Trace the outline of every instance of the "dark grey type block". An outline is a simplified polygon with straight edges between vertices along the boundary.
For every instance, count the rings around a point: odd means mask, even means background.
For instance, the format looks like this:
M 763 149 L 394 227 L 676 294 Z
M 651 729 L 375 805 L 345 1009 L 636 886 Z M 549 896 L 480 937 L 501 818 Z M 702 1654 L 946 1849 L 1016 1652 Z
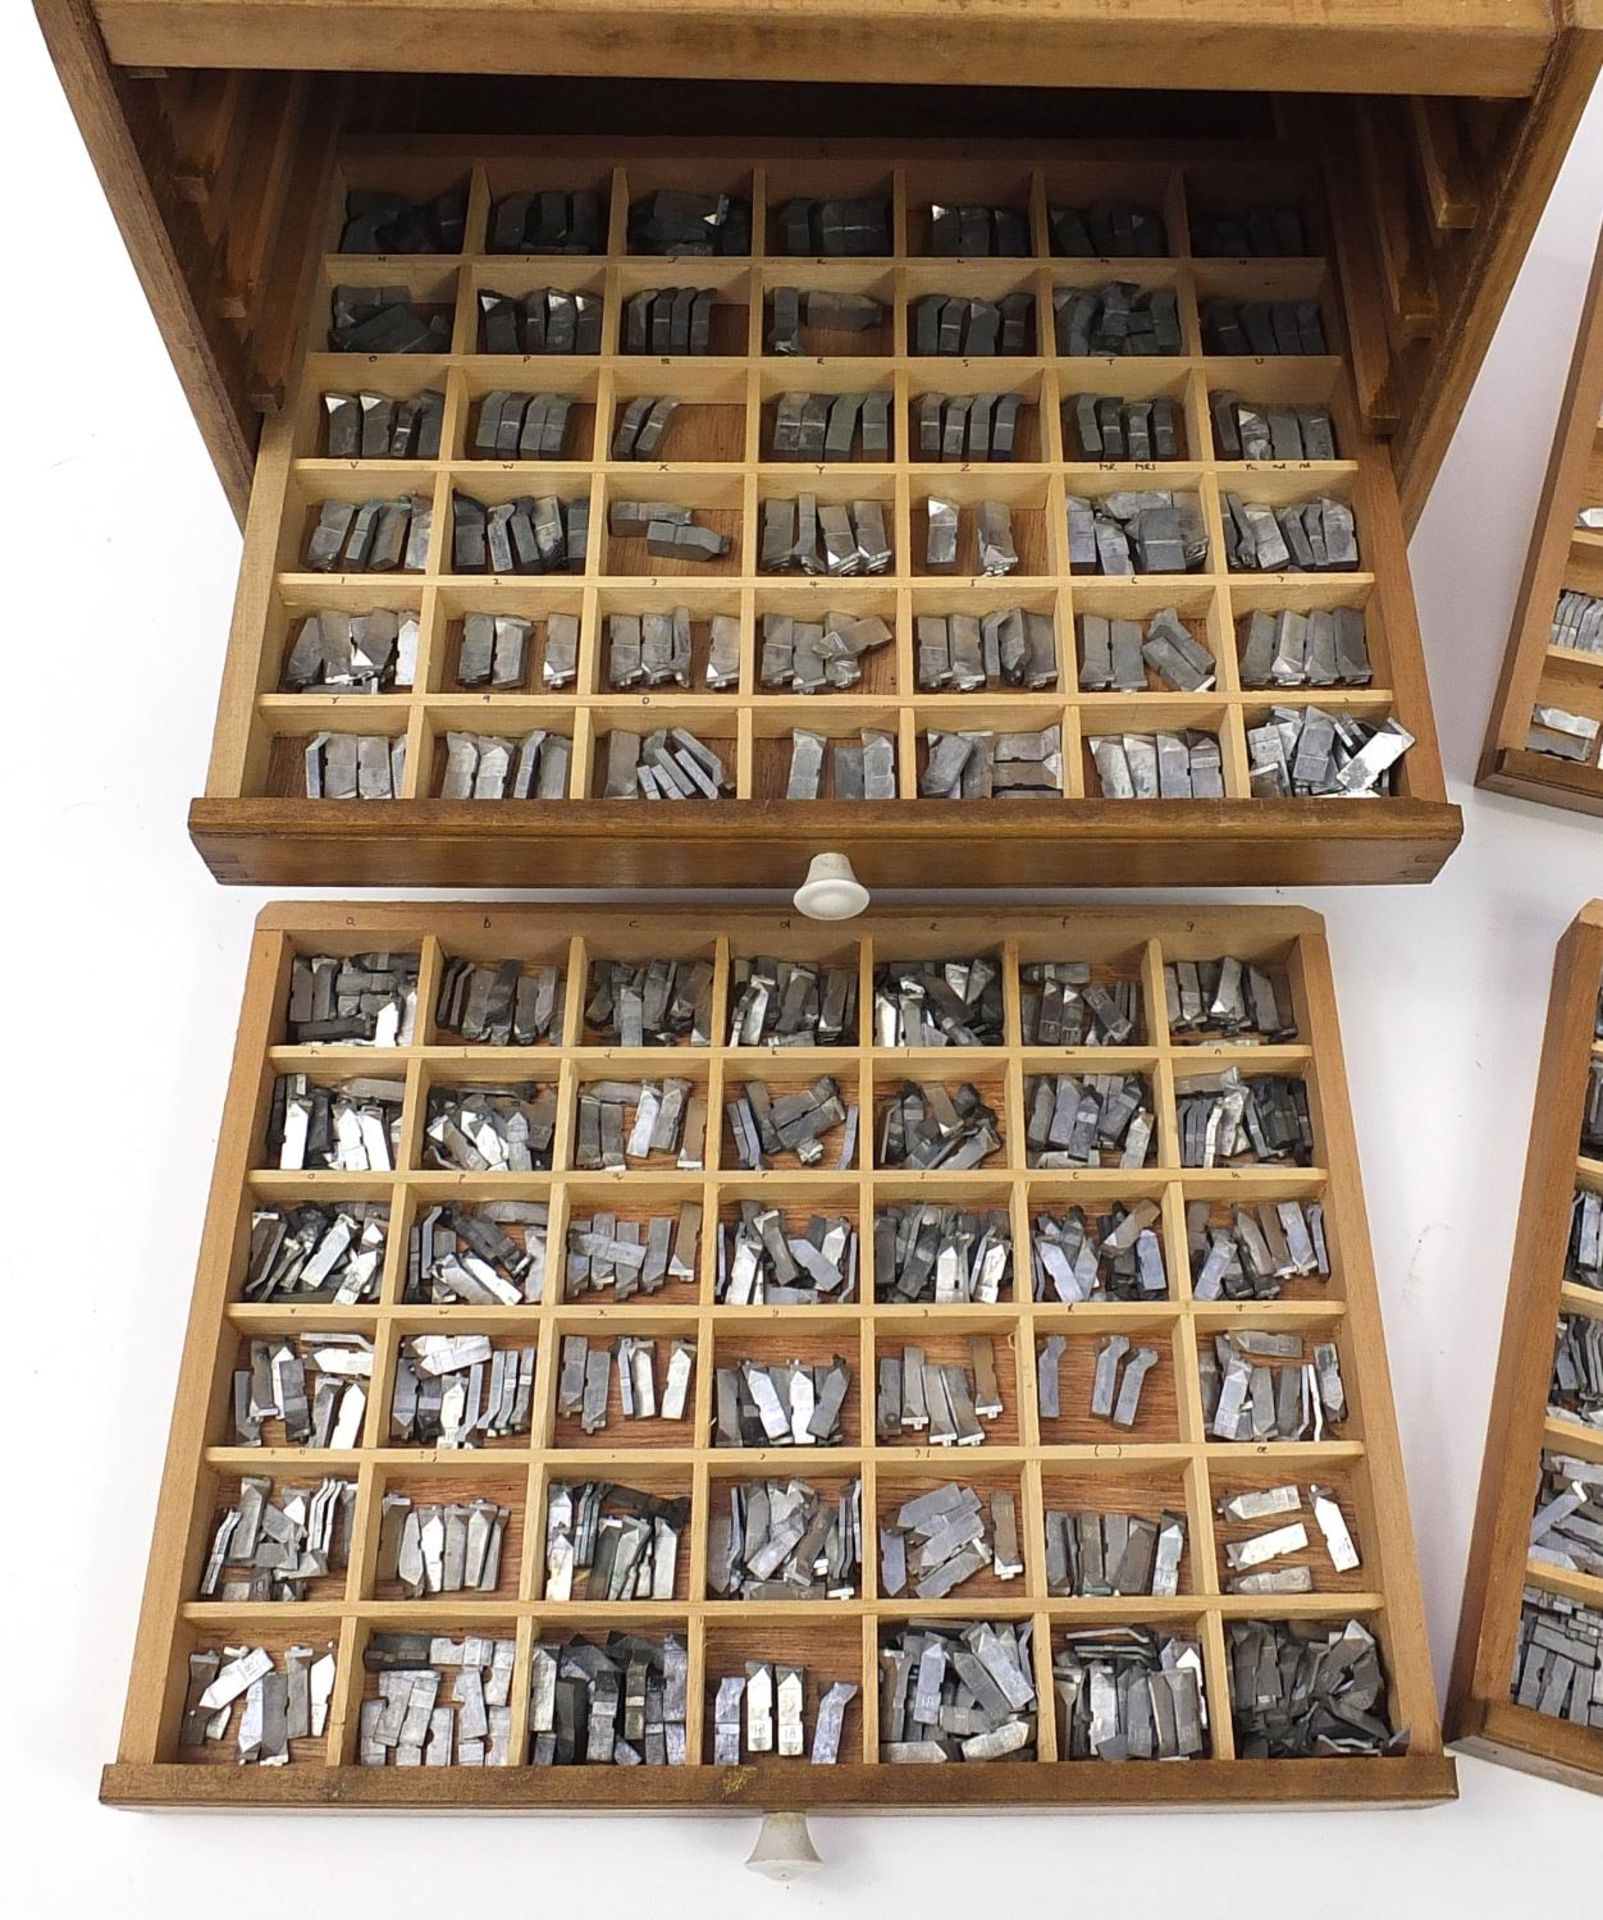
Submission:
M 490 509 L 485 516 L 485 534 L 489 572 L 496 574 L 508 574 L 517 570 L 517 560 L 513 549 L 511 523 L 513 516 L 520 511 L 515 503 L 505 503 Z M 520 537 L 533 551 L 533 528 L 526 516 L 520 516 Z
M 1235 301 L 1217 296 L 1202 303 L 1203 351 L 1214 355 L 1276 357 L 1322 354 L 1327 350 L 1317 302 L 1309 301 Z
M 438 459 L 440 452 L 445 395 L 438 389 L 430 388 L 422 391 L 411 405 L 412 411 L 410 420 L 404 419 L 406 403 L 398 410 L 395 440 L 391 450 L 394 457 L 408 457 L 426 460 Z
M 491 252 L 533 255 L 592 255 L 605 251 L 606 212 L 601 194 L 583 189 L 570 192 L 555 190 L 509 193 L 492 206 L 489 230 L 489 247 Z
M 1248 352 L 1248 343 L 1235 303 L 1224 299 L 1212 299 L 1204 303 L 1202 314 L 1203 343 L 1206 352 L 1228 356 L 1241 356 Z
M 971 398 L 968 414 L 968 455 L 971 460 L 984 460 L 991 458 L 991 443 L 992 423 L 999 396 L 981 392 Z
M 1095 252 L 1089 230 L 1080 212 L 1075 208 L 1064 206 L 1051 206 L 1049 210 L 1049 225 L 1054 253 L 1064 257 L 1079 258 L 1094 257 Z
M 650 525 L 663 522 L 688 524 L 692 514 L 689 508 L 665 502 L 644 502 L 616 500 L 609 507 L 609 531 L 616 537 L 644 537 Z
M 759 553 L 759 569 L 764 572 L 784 571 L 789 565 L 794 553 L 796 537 L 795 501 L 772 498 L 764 502 Z
M 1024 395 L 1012 392 L 999 395 L 993 420 L 990 444 L 990 457 L 997 460 L 1012 459 L 1015 450 L 1018 426 L 1024 400 Z
M 1064 403 L 1064 427 L 1072 426 L 1081 453 L 1086 459 L 1101 460 L 1104 454 L 1104 444 L 1099 421 L 1099 401 L 1097 395 L 1081 394 Z
M 687 287 L 674 290 L 669 311 L 668 336 L 668 350 L 670 354 L 683 355 L 690 351 L 691 318 L 697 290 Z M 659 300 L 669 297 L 663 294 Z
M 611 451 L 613 460 L 634 459 L 637 440 L 654 404 L 653 396 L 637 396 L 627 401 L 618 413 L 615 425 Z
M 1269 317 L 1278 352 L 1283 355 L 1297 355 L 1301 350 L 1296 308 L 1292 302 L 1283 301 L 1272 303 Z
M 323 400 L 326 424 L 325 454 L 328 458 L 354 459 L 362 456 L 363 418 L 360 402 L 354 394 L 324 393 Z
M 1255 406 L 1231 390 L 1221 389 L 1210 393 L 1209 406 L 1217 453 L 1221 459 L 1291 463 L 1333 460 L 1338 456 L 1334 428 L 1329 408 L 1319 403 L 1300 404 L 1290 403 Z
M 861 393 L 844 393 L 832 397 L 824 441 L 824 459 L 829 460 L 846 460 L 851 458 L 857 434 L 863 399 Z
M 656 292 L 653 296 L 649 312 L 648 337 L 649 351 L 666 357 L 670 351 L 676 289 L 668 288 Z
M 1001 331 L 996 351 L 1008 356 L 1024 355 L 1029 349 L 1030 323 L 1035 304 L 1033 295 L 1022 290 L 1004 296 L 1000 301 Z
M 775 252 L 787 257 L 871 257 L 888 255 L 892 252 L 890 204 L 879 200 L 817 200 L 793 198 L 782 203 L 775 213 L 776 233 Z
M 628 353 L 645 353 L 650 346 L 650 330 L 653 304 L 657 297 L 655 289 L 646 289 L 632 296 L 625 305 L 623 349 Z
M 334 351 L 368 354 L 441 354 L 449 351 L 451 339 L 450 318 L 438 312 L 427 314 L 415 307 L 406 288 L 371 289 L 342 286 L 335 289 L 329 344 Z
M 547 288 L 538 288 L 526 295 L 518 304 L 522 330 L 521 344 L 525 353 L 542 354 L 550 351 L 550 298 Z
M 545 296 L 545 334 L 544 351 L 551 354 L 567 355 L 574 353 L 577 335 L 577 311 L 573 294 L 563 289 L 549 289 Z
M 1237 416 L 1238 395 L 1228 390 L 1216 390 L 1209 395 L 1209 407 L 1213 430 L 1216 456 L 1222 460 L 1235 461 L 1244 457 Z
M 640 459 L 655 459 L 660 457 L 664 440 L 679 402 L 670 395 L 655 399 L 651 404 L 647 416 L 638 431 L 629 457 Z
M 969 317 L 970 303 L 965 296 L 944 296 L 940 310 L 937 351 L 944 355 L 958 356 L 962 353 L 965 327 Z
M 927 393 L 920 396 L 916 403 L 916 417 L 919 458 L 925 460 L 938 459 L 942 456 L 943 436 L 943 419 L 946 396 L 936 393 Z
M 351 503 L 330 499 L 323 504 L 308 544 L 306 563 L 310 571 L 335 571 L 352 531 L 358 509 Z
M 794 198 L 783 203 L 776 213 L 779 249 L 784 255 L 805 256 L 814 252 L 812 218 L 815 202 L 801 198 Z
M 986 500 L 979 503 L 976 513 L 976 528 L 981 572 L 989 577 L 998 577 L 1017 571 L 1019 558 L 1013 535 L 1011 508 L 1006 502 Z
M 381 503 L 366 561 L 368 572 L 393 572 L 400 567 L 405 553 L 406 538 L 411 512 L 411 501 L 405 498 Z
M 952 571 L 957 566 L 959 533 L 958 508 L 953 504 L 932 497 L 926 503 L 928 526 L 926 553 L 926 569 L 931 572 Z
M 819 462 L 824 460 L 830 415 L 836 396 L 824 393 L 810 393 L 804 397 L 798 428 L 798 456 L 804 460 Z
M 969 301 L 963 346 L 964 353 L 971 357 L 991 356 L 997 352 L 1000 344 L 1002 316 L 999 305 L 986 300 L 974 299 Z
M 915 304 L 913 310 L 914 344 L 913 351 L 918 355 L 931 356 L 941 351 L 941 324 L 947 301 L 945 295 L 933 294 L 921 298 Z
M 877 390 L 864 395 L 861 419 L 861 444 L 864 457 L 888 457 L 890 452 L 890 415 L 892 396 L 890 390 Z
M 802 414 L 808 397 L 803 391 L 791 391 L 780 394 L 775 402 L 773 427 L 770 445 L 771 455 L 777 459 L 788 459 L 800 457 Z

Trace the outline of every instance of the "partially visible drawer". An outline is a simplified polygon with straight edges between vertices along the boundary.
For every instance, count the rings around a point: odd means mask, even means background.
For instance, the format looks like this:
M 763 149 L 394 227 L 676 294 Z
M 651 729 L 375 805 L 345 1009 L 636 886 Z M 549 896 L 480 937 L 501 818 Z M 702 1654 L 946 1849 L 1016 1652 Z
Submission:
M 1543 493 L 1538 503 L 1525 570 L 1483 753 L 1479 782 L 1490 789 L 1580 812 L 1603 815 L 1603 247 L 1601 241 L 1557 421 Z

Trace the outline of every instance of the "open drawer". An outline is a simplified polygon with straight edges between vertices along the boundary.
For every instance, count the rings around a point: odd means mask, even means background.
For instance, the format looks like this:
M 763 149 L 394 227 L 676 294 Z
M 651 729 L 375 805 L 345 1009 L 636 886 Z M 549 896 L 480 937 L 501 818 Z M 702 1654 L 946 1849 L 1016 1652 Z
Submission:
M 1596 1244 L 1603 1170 L 1603 902 L 1583 907 L 1558 945 L 1540 1063 L 1524 1181 L 1447 1711 L 1448 1736 L 1460 1750 L 1595 1793 L 1603 1790 L 1603 1694 L 1597 1679 L 1599 1641 L 1603 1636 L 1603 1561 L 1592 1539 L 1603 1470 L 1603 1394 L 1603 1261 Z
M 101 1797 L 128 1806 L 550 1811 L 1423 1805 L 1455 1796 L 1455 1768 L 1443 1756 L 1323 923 L 1305 910 L 1160 908 L 967 915 L 874 911 L 847 930 L 773 913 L 595 909 L 303 902 L 268 908 L 256 926 L 121 1741 Z M 939 1634 L 1006 1634 L 1022 1657 L 1008 1700 L 908 1731 L 906 1647 L 933 1623 Z M 550 1659 L 585 1659 L 636 1634 L 667 1671 L 643 1738 L 591 1703 L 589 1744 L 551 1742 Z M 845 1514 L 831 1579 L 730 1580 L 731 1512 L 755 1560 L 756 1489 L 792 1481 Z M 1090 1757 L 1076 1677 L 1143 1692 L 1157 1659 L 1193 1678 L 1197 1718 L 1179 1764 L 1155 1764 L 1150 1722 Z M 1131 1088 L 1117 1143 L 1053 1150 L 1042 1127 L 1042 1087 Z M 836 1380 L 835 1412 L 801 1431 L 728 1418 L 729 1393 L 801 1372 Z M 411 1727 L 377 1725 L 395 1667 L 462 1663 L 467 1635 L 498 1680 L 470 1703 L 451 1678 Z M 643 1513 L 663 1526 L 647 1595 L 569 1530 L 597 1487 L 615 1529 Z M 916 1157 L 886 1116 L 944 1092 L 983 1126 L 984 1156 Z M 907 1508 L 960 1484 L 983 1513 L 984 1555 L 899 1546 Z M 782 1759 L 740 1710 L 753 1669 L 802 1670 L 802 1745 Z M 463 1172 L 466 1145 L 442 1121 L 545 1109 L 522 1159 Z M 980 1409 L 957 1446 L 901 1390 L 918 1353 Z M 495 1559 L 408 1569 L 406 1527 L 493 1526 Z M 825 1080 L 835 1116 L 812 1163 L 769 1134 L 789 1096 Z M 510 1416 L 497 1396 L 422 1415 L 417 1365 L 458 1395 L 468 1366 L 502 1375 L 521 1369 Z M 1246 1094 L 1253 1134 L 1278 1112 L 1301 1118 L 1261 1153 L 1218 1119 Z M 1130 1535 L 1163 1531 L 1168 1560 L 1125 1570 Z M 607 1138 L 607 1114 L 649 1100 L 657 1120 Z M 821 1697 L 840 1688 L 833 1744 L 817 1748 Z M 511 1024 L 472 1015 L 502 980 Z M 1124 1364 L 1119 1396 L 1098 1410 L 1096 1377 Z M 338 1518 L 303 1559 L 301 1535 L 331 1506 Z M 783 1284 L 777 1258 L 808 1260 L 805 1284 Z M 272 1710 L 296 1672 L 311 1696 Z

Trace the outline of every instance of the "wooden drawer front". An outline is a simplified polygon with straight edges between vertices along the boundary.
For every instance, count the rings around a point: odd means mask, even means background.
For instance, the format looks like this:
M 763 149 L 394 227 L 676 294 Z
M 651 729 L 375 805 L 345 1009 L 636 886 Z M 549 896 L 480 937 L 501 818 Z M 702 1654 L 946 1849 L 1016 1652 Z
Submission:
M 1288 148 L 1198 148 L 1182 157 L 866 146 L 823 158 L 724 144 L 638 150 L 578 140 L 529 150 L 349 151 L 333 173 L 302 284 L 303 335 L 286 408 L 264 430 L 208 791 L 192 812 L 193 835 L 219 878 L 455 884 L 538 876 L 551 883 L 795 884 L 812 850 L 851 851 L 870 885 L 915 882 L 936 848 L 951 883 L 1427 880 L 1456 842 L 1460 820 L 1445 799 L 1395 492 L 1384 447 L 1363 429 L 1345 356 L 1352 292 L 1336 277 L 1320 176 Z M 1277 704 L 1398 723 L 1416 738 L 1382 801 L 1254 798 L 1247 736 Z M 1066 502 L 1159 490 L 1186 501 L 1208 543 L 1197 571 L 1112 577 L 1070 563 Z M 580 571 L 514 576 L 456 572 L 452 503 L 463 494 L 488 507 L 534 494 L 588 507 L 590 537 Z M 286 688 L 285 665 L 309 613 L 381 608 L 416 622 L 413 683 L 366 696 Z M 1018 609 L 1035 619 L 1057 654 L 1056 686 L 992 679 L 982 692 L 954 693 L 919 677 L 918 621 Z M 1361 612 L 1374 674 L 1368 684 L 1278 688 L 1242 684 L 1241 635 L 1251 613 Z M 1150 620 L 1168 607 L 1216 659 L 1214 685 L 1203 692 L 1080 690 L 1078 648 L 1085 619 Z M 761 566 L 765 503 L 800 496 L 877 506 L 892 557 L 884 572 L 831 579 Z M 1232 571 L 1226 548 L 1230 495 L 1273 511 L 1328 497 L 1353 514 L 1359 565 L 1343 572 Z M 920 797 L 932 734 L 1050 729 L 1061 746 L 1047 790 L 993 801 Z M 312 570 L 307 543 L 324 505 L 400 495 L 426 502 L 434 532 L 422 570 L 375 574 Z M 725 758 L 728 792 L 694 808 L 604 799 L 610 735 L 681 724 Z M 422 197 L 454 185 L 468 191 L 464 253 L 381 257 L 335 254 L 348 189 L 382 187 Z M 890 631 L 849 691 L 809 694 L 760 683 L 763 620 L 871 616 Z M 1091 743 L 1164 729 L 1217 740 L 1222 798 L 1122 802 L 1102 797 Z M 449 733 L 520 739 L 537 729 L 570 741 L 558 799 L 468 803 L 440 797 Z M 629 250 L 629 205 L 662 188 L 729 194 L 751 204 L 752 251 L 736 257 L 661 259 Z M 372 461 L 328 457 L 322 396 L 366 389 L 400 401 L 428 389 L 444 396 L 438 458 Z M 1155 356 L 1059 353 L 1054 300 L 1113 283 L 1172 300 L 1181 351 Z M 598 353 L 483 353 L 480 297 L 549 287 L 602 304 Z M 496 205 L 539 188 L 594 191 L 607 211 L 606 253 L 545 258 L 488 252 Z M 863 803 L 785 799 L 793 729 L 852 744 L 866 728 L 892 741 L 895 797 Z M 816 463 L 775 455 L 782 396 L 795 392 L 880 395 L 889 448 Z M 302 798 L 304 744 L 325 729 L 405 742 L 405 773 L 394 799 L 360 806 Z M 1327 409 L 1337 459 L 1223 459 L 1210 402 L 1223 391 L 1253 406 Z M 334 288 L 404 286 L 417 313 L 440 318 L 429 353 L 378 355 L 327 352 Z M 885 206 L 890 251 L 872 258 L 787 259 L 781 252 L 781 209 L 795 197 L 869 199 Z M 694 640 L 692 684 L 614 690 L 607 675 L 610 621 L 686 608 Z M 920 449 L 920 404 L 929 395 L 1020 395 L 1013 458 L 944 460 Z M 937 294 L 1021 305 L 1025 350 L 994 360 L 916 352 L 919 303 Z M 1114 201 L 1150 210 L 1168 235 L 1162 257 L 1066 258 L 1054 244 L 1051 210 Z M 707 355 L 626 352 L 627 301 L 663 284 L 713 288 Z M 1074 421 L 1081 396 L 1169 406 L 1178 458 L 1088 458 Z M 569 416 L 560 457 L 477 457 L 484 403 L 507 391 L 560 395 Z M 776 288 L 872 297 L 884 319 L 863 333 L 805 332 L 806 358 L 767 351 Z M 530 655 L 515 688 L 463 685 L 460 648 L 465 617 L 496 611 L 535 623 Z M 731 541 L 711 562 L 660 556 L 609 529 L 617 503 L 662 499 Z M 934 205 L 1016 208 L 1020 257 L 950 259 L 935 254 Z M 1204 237 L 1219 218 L 1276 203 L 1299 210 L 1300 257 L 1215 258 Z M 1302 310 L 1324 352 L 1238 353 L 1216 313 Z M 681 402 L 658 458 L 613 458 L 631 400 L 669 394 Z M 985 501 L 1007 506 L 1018 568 L 983 576 L 975 531 Z M 577 622 L 576 674 L 553 687 L 538 672 L 546 616 Z M 926 543 L 931 498 L 958 509 L 956 568 L 932 571 Z M 702 671 L 714 619 L 738 632 L 739 672 L 715 691 Z
M 1425 1802 L 1453 1796 L 1454 1770 L 1442 1752 L 1322 924 L 1300 909 L 1102 911 L 989 917 L 875 912 L 847 932 L 764 913 L 725 914 L 716 933 L 686 914 L 302 903 L 267 909 L 257 926 L 120 1754 L 101 1789 L 115 1803 L 485 1807 L 906 1806 Z M 891 1764 L 880 1743 L 882 1643 L 917 1618 L 1031 1623 L 1039 1711 L 1034 1759 L 934 1768 Z M 687 1765 L 587 1768 L 525 1764 L 533 1646 L 624 1628 L 677 1634 L 688 1648 Z M 1377 1641 L 1387 1685 L 1376 1710 L 1407 1734 L 1387 1757 L 1250 1758 L 1238 1737 L 1227 1650 L 1246 1621 L 1314 1628 L 1354 1620 Z M 515 1641 L 510 1765 L 402 1770 L 358 1766 L 360 1703 L 377 1685 L 362 1663 L 372 1634 L 413 1630 Z M 1050 1663 L 1066 1632 L 1146 1625 L 1197 1643 L 1208 1707 L 1209 1756 L 1166 1767 L 1072 1762 L 1059 1746 Z M 820 1488 L 862 1482 L 863 1569 L 849 1598 L 729 1604 L 709 1582 L 710 1528 L 736 1482 L 798 1475 Z M 316 1484 L 325 1472 L 355 1481 L 350 1558 L 295 1601 L 198 1597 L 217 1520 L 246 1474 Z M 672 1596 L 649 1604 L 546 1597 L 545 1513 L 551 1484 L 600 1479 L 689 1503 Z M 226 1646 L 332 1649 L 338 1667 L 325 1730 L 278 1767 L 231 1765 L 234 1741 L 180 1742 L 190 1653 Z M 528 1429 L 450 1452 L 401 1442 L 387 1425 L 402 1338 L 422 1332 L 490 1332 L 495 1347 L 536 1349 Z M 269 1421 L 257 1446 L 234 1445 L 232 1378 L 255 1340 L 363 1334 L 375 1353 L 365 1424 L 334 1454 L 287 1446 Z M 547 1206 L 545 1288 L 536 1303 L 421 1305 L 408 1287 L 410 1230 L 429 1207 L 501 1198 Z M 987 1570 L 941 1601 L 887 1593 L 876 1530 L 916 1493 L 953 1481 L 1015 1496 L 1023 1571 L 1009 1580 Z M 1206 1414 L 1203 1369 L 1221 1336 L 1254 1332 L 1336 1351 L 1345 1416 L 1321 1436 L 1226 1442 Z M 241 1297 L 254 1210 L 317 1201 L 387 1208 L 382 1277 L 358 1304 Z M 751 1660 L 804 1664 L 810 1693 L 837 1679 L 857 1688 L 837 1766 L 713 1764 L 716 1682 Z M 315 1086 L 374 1076 L 402 1080 L 396 1172 L 280 1172 L 263 1147 L 276 1077 L 303 1071 Z M 856 1287 L 827 1305 L 720 1302 L 715 1233 L 751 1201 L 779 1208 L 792 1235 L 819 1213 L 857 1229 Z M 395 1049 L 292 1041 L 287 1010 L 297 956 L 415 956 L 418 1004 L 411 1042 Z M 738 1450 L 717 1444 L 716 1368 L 836 1356 L 852 1370 L 836 1447 Z M 924 1204 L 989 1215 L 1014 1257 L 992 1300 L 967 1304 L 891 1301 L 876 1218 Z M 422 1130 L 438 1089 L 518 1082 L 556 1090 L 549 1172 L 463 1176 L 429 1165 Z M 708 1103 L 704 1164 L 599 1172 L 577 1165 L 582 1096 L 599 1082 L 680 1076 Z M 500 1578 L 491 1591 L 408 1598 L 378 1559 L 382 1504 L 388 1495 L 506 1510 Z M 1148 1203 L 1167 1291 L 1066 1303 L 1032 1298 L 1030 1247 L 1044 1216 L 1103 1218 L 1115 1204 Z M 1047 1516 L 1056 1513 L 1179 1515 L 1187 1536 L 1173 1594 L 1067 1597 L 1046 1572 Z M 1033 1080 L 1058 1073 L 1130 1075 L 1151 1104 L 1152 1148 L 1141 1168 L 1039 1167 L 1026 1105 Z M 1287 1279 L 1273 1298 L 1195 1297 L 1187 1236 L 1274 1200 L 1321 1208 L 1327 1275 Z M 1191 1082 L 1234 1068 L 1299 1086 L 1310 1134 L 1300 1159 L 1204 1169 L 1182 1165 Z M 598 1347 L 630 1334 L 655 1341 L 658 1380 L 675 1341 L 695 1343 L 695 1374 L 684 1420 L 621 1420 L 615 1387 L 601 1431 L 558 1409 L 561 1344 L 572 1333 Z M 876 1419 L 878 1363 L 916 1345 L 936 1364 L 968 1366 L 974 1338 L 989 1342 L 1002 1407 L 977 1448 L 944 1449 Z M 824 1072 L 861 1117 L 855 1151 L 811 1167 L 743 1168 L 721 1115 L 749 1084 L 778 1095 Z M 636 1224 L 692 1203 L 703 1209 L 695 1267 L 649 1295 L 574 1290 L 564 1252 L 570 1226 L 604 1211 Z M 915 1050 L 876 1043 L 879 970 L 977 959 L 997 970 L 978 1045 Z M 970 1082 L 994 1114 L 999 1149 L 973 1170 L 891 1168 L 874 1117 L 906 1081 Z M 726 1046 L 748 963 L 761 956 L 827 968 L 855 986 L 855 1009 L 819 1048 Z M 440 991 L 460 959 L 558 970 L 554 1031 L 527 1047 L 467 1044 L 441 1026 Z M 1258 1044 L 1169 1019 L 1164 969 L 1232 957 L 1265 971 L 1284 1016 Z M 683 966 L 711 1043 L 619 1048 L 594 979 L 659 958 Z M 1219 1514 L 1220 1504 L 1288 1483 L 1298 1486 L 1309 1545 L 1274 1564 L 1309 1568 L 1306 1592 L 1235 1591 L 1239 1543 L 1273 1523 Z M 1068 961 L 1130 1021 L 1117 1046 L 1039 1045 L 1039 968 Z M 1123 1428 L 1089 1411 L 1098 1348 L 1115 1334 L 1153 1355 L 1138 1406 Z M 1316 1483 L 1338 1502 L 1359 1556 L 1344 1572 L 1326 1555 L 1308 1503 Z M 1039 1399 L 1038 1353 L 1062 1339 L 1057 1413 Z

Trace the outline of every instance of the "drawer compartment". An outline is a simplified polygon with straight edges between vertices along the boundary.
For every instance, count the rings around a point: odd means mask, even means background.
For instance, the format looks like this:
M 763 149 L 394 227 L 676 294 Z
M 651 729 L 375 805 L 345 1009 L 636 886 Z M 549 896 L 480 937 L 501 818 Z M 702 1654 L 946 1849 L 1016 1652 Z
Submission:
M 285 404 L 262 434 L 210 774 L 190 830 L 218 877 L 252 883 L 796 885 L 812 852 L 846 851 L 869 886 L 916 885 L 935 857 L 948 884 L 1302 884 L 1430 879 L 1457 841 L 1460 817 L 1445 799 L 1391 463 L 1354 390 L 1350 314 L 1371 295 L 1341 260 L 1322 167 L 1292 143 L 1143 150 L 848 144 L 816 157 L 771 145 L 574 142 L 346 148 L 325 179 L 298 285 L 299 331 Z M 374 254 L 401 234 L 432 251 Z M 395 195 L 394 231 L 372 212 Z

